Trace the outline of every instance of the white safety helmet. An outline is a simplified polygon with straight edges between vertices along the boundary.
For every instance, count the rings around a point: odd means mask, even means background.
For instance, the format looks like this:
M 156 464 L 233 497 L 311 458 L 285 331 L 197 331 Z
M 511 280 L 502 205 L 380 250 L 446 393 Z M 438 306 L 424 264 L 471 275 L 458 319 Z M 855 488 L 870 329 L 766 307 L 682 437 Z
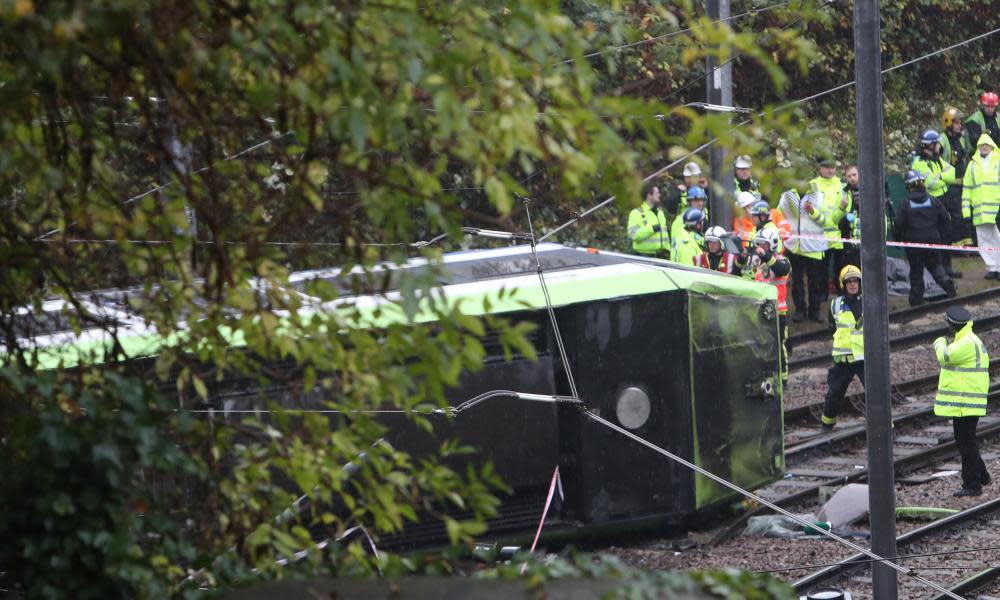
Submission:
M 685 164 L 683 168 L 683 176 L 697 176 L 702 174 L 701 168 L 696 162 L 690 162 Z
M 777 251 L 780 241 L 780 237 L 778 232 L 776 229 L 766 228 L 757 232 L 753 242 L 756 244 L 767 243 L 772 253 Z
M 742 209 L 749 208 L 754 202 L 758 200 L 758 197 L 753 194 L 753 193 L 745 191 L 740 191 L 736 196 L 736 203 L 738 207 Z
M 723 227 L 719 226 L 712 226 L 707 229 L 704 234 L 704 238 L 706 242 L 717 242 L 721 243 L 722 237 L 726 236 L 727 232 Z
M 734 167 L 738 169 L 748 169 L 752 167 L 752 161 L 750 155 L 739 155 L 734 162 Z

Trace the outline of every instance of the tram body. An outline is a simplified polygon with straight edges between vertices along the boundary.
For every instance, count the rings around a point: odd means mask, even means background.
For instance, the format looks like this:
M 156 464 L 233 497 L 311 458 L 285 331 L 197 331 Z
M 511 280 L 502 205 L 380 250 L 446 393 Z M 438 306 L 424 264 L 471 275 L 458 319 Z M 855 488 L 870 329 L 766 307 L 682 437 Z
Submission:
M 493 398 L 455 416 L 431 415 L 435 439 L 408 423 L 405 416 L 384 415 L 392 445 L 417 454 L 432 450 L 441 439 L 456 438 L 479 451 L 467 460 L 492 462 L 498 474 L 513 490 L 490 525 L 491 535 L 503 536 L 536 528 L 556 465 L 559 469 L 563 495 L 550 510 L 547 531 L 637 522 L 653 525 L 675 523 L 739 499 L 733 492 L 584 415 L 586 408 L 660 447 L 742 487 L 751 490 L 781 478 L 784 470 L 782 394 L 779 365 L 779 337 L 775 287 L 675 263 L 621 254 L 542 244 L 534 255 L 529 246 L 445 254 L 439 282 L 447 301 L 459 301 L 466 312 L 483 314 L 486 297 L 490 313 L 537 324 L 531 338 L 538 359 L 516 356 L 506 361 L 499 344 L 484 340 L 487 356 L 481 370 L 463 374 L 457 387 L 445 391 L 451 406 L 498 389 L 542 396 L 572 396 L 567 367 L 572 373 L 582 404 L 525 401 L 509 395 Z M 267 398 L 226 385 L 212 390 L 209 402 L 221 418 L 229 411 L 264 408 L 265 401 L 276 401 L 291 408 L 323 408 L 321 395 L 282 390 Z M 303 288 L 316 279 L 338 283 L 339 270 L 295 273 L 292 284 Z M 538 259 L 569 364 L 563 364 L 534 256 Z M 384 306 L 387 295 L 341 298 L 358 306 Z M 379 311 L 370 324 L 376 328 L 391 319 L 391 311 Z M 431 268 L 416 259 L 399 268 L 401 272 Z

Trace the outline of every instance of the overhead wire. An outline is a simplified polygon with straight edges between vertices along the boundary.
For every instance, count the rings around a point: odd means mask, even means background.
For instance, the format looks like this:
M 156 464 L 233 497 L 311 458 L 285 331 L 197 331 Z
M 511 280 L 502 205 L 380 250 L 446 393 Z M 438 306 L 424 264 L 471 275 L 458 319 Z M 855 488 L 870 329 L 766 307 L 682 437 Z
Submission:
M 690 32 L 694 29 L 689 27 L 659 35 L 649 38 L 617 46 L 610 47 L 583 55 L 583 59 L 593 58 L 601 55 L 646 45 L 674 37 L 686 33 Z M 791 4 L 790 0 L 757 8 L 753 8 L 742 13 L 717 20 L 711 21 L 711 25 L 730 21 L 762 13 Z M 578 59 L 570 58 L 554 64 L 555 66 L 573 63 Z
M 781 514 L 806 527 L 813 527 L 818 533 L 884 564 L 902 574 L 906 575 L 948 597 L 958 600 L 963 599 L 949 590 L 915 573 L 910 569 L 894 563 L 891 559 L 883 557 L 836 534 L 819 528 L 815 528 L 814 524 L 759 496 L 665 449 L 603 418 L 590 410 L 585 410 L 584 415 L 598 423 L 693 471 L 706 477 L 717 483 Z
M 883 75 L 920 62 L 942 53 L 967 45 L 993 35 L 1000 33 L 1000 27 L 941 49 L 936 50 L 905 62 L 882 70 L 881 74 Z M 772 110 L 777 113 L 840 90 L 853 86 L 856 82 L 853 80 L 812 95 L 797 99 L 778 106 Z M 582 218 L 611 203 L 616 198 L 612 196 L 562 224 L 540 238 L 540 242 L 576 223 Z M 645 178 L 641 181 L 646 182 L 714 144 L 720 140 L 717 136 L 703 144 Z M 732 126 L 736 129 L 752 121 L 750 117 Z M 756 116 L 765 116 L 767 110 L 757 112 Z

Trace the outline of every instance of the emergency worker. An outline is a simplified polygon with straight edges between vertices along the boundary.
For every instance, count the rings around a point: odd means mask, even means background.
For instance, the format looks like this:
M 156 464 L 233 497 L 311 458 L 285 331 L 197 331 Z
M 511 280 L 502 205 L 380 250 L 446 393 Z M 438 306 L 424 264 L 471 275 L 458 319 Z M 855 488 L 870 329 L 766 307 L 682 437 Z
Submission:
M 937 200 L 945 211 L 944 202 L 949 186 L 956 181 L 954 167 L 941 156 L 942 147 L 940 143 L 941 137 L 935 130 L 929 129 L 922 133 L 917 149 L 911 164 L 911 169 L 923 174 L 923 185 L 928 195 Z M 927 243 L 950 243 L 951 239 L 950 217 L 947 221 L 940 221 L 942 228 L 938 237 L 940 241 Z M 941 264 L 946 272 L 952 271 L 952 256 L 950 251 L 939 251 Z M 914 205 L 911 198 L 910 205 Z
M 832 431 L 836 423 L 845 394 L 855 375 L 864 386 L 864 351 L 861 286 L 861 270 L 853 265 L 846 265 L 838 275 L 844 293 L 831 301 L 830 315 L 833 332 L 832 354 L 834 362 L 828 372 L 827 381 L 828 389 L 826 394 L 821 418 L 823 431 Z
M 991 484 L 992 479 L 979 452 L 976 435 L 979 418 L 986 415 L 988 392 L 990 386 L 989 357 L 985 346 L 972 330 L 973 323 L 969 312 L 963 307 L 955 306 L 948 309 L 945 316 L 953 337 L 951 344 L 945 337 L 938 337 L 933 344 L 936 357 L 941 366 L 938 388 L 934 403 L 934 415 L 952 418 L 954 438 L 962 460 L 962 488 L 952 495 L 956 497 L 977 496 L 982 495 L 982 486 Z
M 695 208 L 701 211 L 706 220 L 708 219 L 707 199 L 707 195 L 704 189 L 699 186 L 691 186 L 687 192 L 687 198 L 688 208 Z M 683 217 L 686 207 L 674 219 L 671 225 L 670 232 L 671 238 L 682 235 L 684 227 Z
M 738 210 L 733 222 L 733 231 L 741 240 L 745 247 L 750 244 L 756 233 L 756 226 L 750 213 L 751 206 L 760 198 L 750 192 L 737 192 L 736 197 L 736 205 Z
M 838 224 L 841 237 L 854 240 L 860 240 L 860 201 L 859 170 L 857 165 L 850 164 L 845 169 L 845 183 L 842 191 L 849 197 L 848 207 L 850 207 Z M 844 244 L 843 259 L 846 264 L 860 264 L 860 244 Z
M 985 133 L 980 136 L 977 145 L 978 151 L 974 153 L 963 178 L 962 204 L 962 215 L 964 219 L 971 219 L 976 231 L 980 252 L 987 268 L 986 279 L 1000 279 L 1000 252 L 984 250 L 988 248 L 1000 248 L 1000 235 L 996 223 L 997 212 L 1000 207 L 1000 152 L 997 152 L 997 145 L 991 137 Z
M 982 134 L 988 134 L 996 144 L 1000 145 L 1000 126 L 997 119 L 997 107 L 1000 102 L 996 93 L 986 92 L 980 96 L 980 108 L 965 120 L 965 127 L 970 145 L 974 141 L 978 141 Z
M 755 237 L 759 235 L 762 230 L 774 230 L 778 236 L 777 239 L 777 245 L 775 251 L 778 254 L 783 254 L 784 248 L 781 239 L 781 231 L 771 218 L 776 209 L 771 209 L 766 201 L 758 200 L 750 207 L 750 214 L 755 228 L 754 233 Z M 779 215 L 781 211 L 777 211 Z
M 648 181 L 643 187 L 644 202 L 630 212 L 628 222 L 628 235 L 631 241 L 633 252 L 640 255 L 663 258 L 669 258 L 670 248 L 670 241 L 666 221 L 666 215 L 659 205 L 660 193 L 658 186 L 654 183 Z
M 684 227 L 672 238 L 673 260 L 678 263 L 685 265 L 693 265 L 695 260 L 704 250 L 702 243 L 702 233 L 706 221 L 704 214 L 699 208 L 687 208 L 681 218 Z
M 964 115 L 957 108 L 947 107 L 941 117 L 942 132 L 941 139 L 941 157 L 955 169 L 955 182 L 950 184 L 943 202 L 952 219 L 951 238 L 948 243 L 964 246 L 974 245 L 974 229 L 963 220 L 961 210 L 962 182 L 968 163 L 974 150 L 963 128 Z M 956 270 L 948 271 L 946 266 L 947 274 L 954 279 L 962 277 L 962 273 Z
M 746 268 L 745 277 L 773 285 L 777 288 L 777 307 L 779 322 L 779 331 L 781 338 L 780 370 L 783 387 L 787 386 L 788 374 L 788 353 L 787 349 L 788 327 L 787 287 L 791 266 L 788 260 L 777 252 L 781 242 L 777 227 L 759 229 L 754 239 L 754 247 Z
M 737 256 L 724 250 L 723 241 L 727 233 L 721 226 L 712 226 L 707 229 L 704 234 L 705 250 L 694 260 L 695 266 L 733 275 L 740 275 L 740 270 L 737 264 Z
M 822 194 L 821 205 L 814 207 L 827 217 L 821 222 L 813 216 L 823 227 L 824 233 L 828 240 L 828 249 L 824 256 L 828 271 L 827 278 L 830 283 L 828 287 L 832 290 L 837 290 L 837 282 L 831 278 L 830 273 L 837 274 L 843 265 L 843 243 L 839 240 L 840 236 L 839 223 L 850 209 L 849 199 L 844 192 L 843 184 L 836 174 L 835 162 L 831 158 L 821 157 L 818 161 L 818 176 L 809 181 L 810 191 Z
M 668 196 L 665 202 L 665 207 L 667 212 L 680 217 L 689 206 L 688 199 L 690 194 L 689 190 L 693 187 L 700 187 L 707 195 L 708 181 L 703 175 L 700 166 L 694 162 L 689 162 L 683 166 L 683 183 L 677 185 L 675 189 Z
M 900 203 L 899 211 L 895 219 L 896 238 L 905 242 L 924 244 L 940 244 L 942 237 L 950 236 L 950 217 L 938 198 L 931 195 L 926 191 L 924 173 L 912 168 L 904 177 L 908 193 L 907 199 Z M 905 253 L 909 268 L 909 279 L 910 283 L 909 304 L 914 307 L 924 303 L 924 270 L 929 271 L 934 279 L 946 292 L 949 297 L 954 297 L 956 293 L 955 283 L 948 277 L 941 263 L 941 252 L 933 249 L 910 247 L 905 247 Z
M 740 155 L 734 160 L 735 182 L 735 189 L 737 193 L 742 192 L 755 192 L 759 191 L 759 184 L 751 175 L 752 161 L 750 155 Z

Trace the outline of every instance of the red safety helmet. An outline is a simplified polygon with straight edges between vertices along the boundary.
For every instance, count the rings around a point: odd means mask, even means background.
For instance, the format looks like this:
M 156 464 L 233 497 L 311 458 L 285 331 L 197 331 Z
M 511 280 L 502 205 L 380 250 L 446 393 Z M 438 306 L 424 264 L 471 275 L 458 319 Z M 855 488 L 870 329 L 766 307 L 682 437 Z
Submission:
M 1000 102 L 1000 99 L 996 93 L 990 92 L 984 92 L 980 98 L 980 104 L 986 107 L 997 107 Z

